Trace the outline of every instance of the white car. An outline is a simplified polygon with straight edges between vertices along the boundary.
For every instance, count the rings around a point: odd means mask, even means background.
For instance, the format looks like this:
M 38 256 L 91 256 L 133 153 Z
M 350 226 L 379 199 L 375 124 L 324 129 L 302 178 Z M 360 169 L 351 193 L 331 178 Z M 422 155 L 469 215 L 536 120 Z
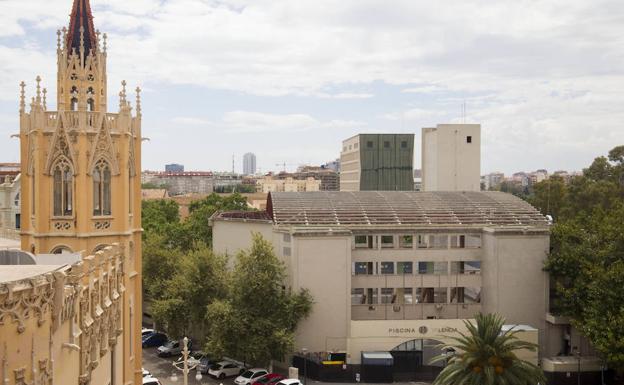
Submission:
M 142 385 L 162 385 L 160 381 L 156 378 L 149 376 L 145 377 L 143 377 Z
M 256 380 L 268 374 L 268 371 L 265 369 L 257 368 L 253 368 L 247 370 L 237 377 L 233 382 L 237 385 L 247 385 Z
M 288 378 L 290 379 L 284 379 L 277 383 L 276 385 L 301 385 L 301 383 L 299 379 L 292 379 Z
M 147 377 L 151 377 L 151 373 L 147 370 L 143 368 L 142 369 L 142 376 L 143 378 Z
M 194 352 L 190 354 L 189 355 L 187 360 L 188 366 L 189 368 L 194 369 L 198 367 L 201 361 L 201 360 L 205 355 L 204 353 L 200 352 Z M 183 367 L 184 356 L 180 356 L 176 362 L 176 366 L 181 367 Z
M 217 363 L 210 367 L 208 374 L 216 378 L 222 379 L 228 376 L 233 376 L 243 373 L 244 369 L 234 363 L 227 361 L 222 361 Z

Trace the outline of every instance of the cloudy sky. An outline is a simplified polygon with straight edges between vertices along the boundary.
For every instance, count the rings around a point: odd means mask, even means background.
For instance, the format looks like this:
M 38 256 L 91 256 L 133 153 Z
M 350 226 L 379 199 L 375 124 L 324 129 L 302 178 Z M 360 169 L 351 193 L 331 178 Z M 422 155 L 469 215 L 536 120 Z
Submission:
M 263 171 L 282 168 L 277 163 L 286 163 L 291 170 L 300 164 L 320 164 L 338 157 L 342 140 L 360 132 L 407 132 L 416 134 L 415 167 L 420 166 L 420 129 L 437 123 L 462 122 L 462 103 L 466 103 L 466 122 L 483 124 L 482 172 L 530 170 L 539 168 L 577 170 L 587 165 L 595 157 L 624 142 L 624 0 L 463 0 L 453 1 L 387 0 L 91 0 L 96 27 L 109 35 L 109 95 L 116 95 L 121 80 L 143 87 L 143 134 L 152 140 L 144 144 L 143 169 L 163 169 L 165 163 L 176 162 L 196 170 L 231 170 L 233 154 L 239 172 L 244 152 L 254 152 Z M 35 76 L 41 75 L 51 95 L 55 95 L 56 29 L 67 25 L 72 0 L 0 0 L 0 161 L 18 161 L 18 141 L 8 137 L 18 131 L 18 82 L 25 79 L 31 96 Z

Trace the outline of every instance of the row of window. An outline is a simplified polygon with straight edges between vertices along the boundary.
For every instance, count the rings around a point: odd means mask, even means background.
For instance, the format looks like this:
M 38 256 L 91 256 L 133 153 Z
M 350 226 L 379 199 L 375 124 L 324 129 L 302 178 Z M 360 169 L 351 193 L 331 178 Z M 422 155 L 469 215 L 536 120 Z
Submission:
M 450 263 L 445 261 L 426 261 L 412 262 L 408 261 L 402 262 L 382 261 L 384 262 L 354 262 L 352 265 L 352 275 L 404 275 L 419 274 L 435 274 L 439 275 L 458 274 L 480 274 L 481 270 L 481 261 L 451 261 Z
M 72 216 L 74 211 L 74 179 L 73 170 L 68 160 L 63 158 L 56 163 L 53 169 L 53 214 L 58 217 L 65 216 Z M 107 216 L 112 215 L 111 200 L 111 179 L 112 175 L 110 166 L 105 160 L 101 160 L 96 163 L 92 174 L 93 192 L 93 216 Z M 34 177 L 31 182 L 33 191 L 35 191 Z M 34 199 L 31 206 L 34 214 Z
M 347 150 L 358 149 L 359 145 L 358 143 L 354 143 L 353 145 L 345 146 L 343 146 L 343 152 L 346 152 Z M 408 142 L 406 141 L 401 141 L 399 146 L 403 149 L 407 149 L 408 147 Z M 374 142 L 372 141 L 367 141 L 366 144 L 366 148 L 370 149 L 374 148 Z M 389 141 L 384 141 L 383 143 L 383 147 L 386 148 L 391 148 L 391 142 Z
M 355 235 L 354 240 L 355 248 L 375 249 L 382 248 L 393 248 L 410 249 L 414 248 L 427 249 L 481 248 L 481 238 L 480 234 L 404 234 L 402 235 Z
M 438 304 L 455 303 L 460 303 L 469 304 L 480 303 L 481 299 L 481 287 L 424 287 L 414 288 L 408 287 L 406 288 L 353 288 L 351 292 L 351 305 L 399 304 L 440 303 Z

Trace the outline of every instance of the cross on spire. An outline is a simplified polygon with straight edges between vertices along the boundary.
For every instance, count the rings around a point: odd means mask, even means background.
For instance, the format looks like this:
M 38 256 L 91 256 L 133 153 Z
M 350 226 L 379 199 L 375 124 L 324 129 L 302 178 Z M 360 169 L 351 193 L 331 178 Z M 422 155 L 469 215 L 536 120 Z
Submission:
M 74 0 L 70 20 L 69 30 L 67 34 L 66 43 L 70 53 L 73 49 L 78 55 L 81 51 L 81 40 L 84 39 L 84 52 L 87 56 L 91 50 L 96 51 L 97 47 L 97 39 L 89 0 Z

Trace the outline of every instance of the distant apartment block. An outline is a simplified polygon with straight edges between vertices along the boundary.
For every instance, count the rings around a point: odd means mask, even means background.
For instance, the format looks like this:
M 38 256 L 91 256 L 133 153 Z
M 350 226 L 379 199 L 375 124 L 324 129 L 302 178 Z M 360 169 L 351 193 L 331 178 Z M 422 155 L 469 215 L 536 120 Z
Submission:
M 414 187 L 413 168 L 414 146 L 414 134 L 359 134 L 344 141 L 341 154 L 340 191 L 413 191 Z
M 340 162 L 340 158 L 337 159 L 326 163 L 322 166 L 323 168 L 332 170 L 336 172 L 340 172 L 341 171 Z
M 340 177 L 338 173 L 332 169 L 325 168 L 325 167 L 304 166 L 299 168 L 296 173 L 279 173 L 276 177 L 283 179 L 290 176 L 295 179 L 306 179 L 311 177 L 316 180 L 320 180 L 320 191 L 339 191 L 340 185 Z
M 165 166 L 165 172 L 173 173 L 184 172 L 184 165 L 178 164 L 169 164 Z
M 21 228 L 21 201 L 20 199 L 21 185 L 20 181 L 21 173 L 14 177 L 13 175 L 2 175 L 2 171 L 0 171 L 0 233 L 4 230 L 16 230 Z
M 480 153 L 481 139 L 481 126 L 477 124 L 440 124 L 435 128 L 422 128 L 422 191 L 480 191 L 480 177 L 481 157 Z
M 252 153 L 246 153 L 243 157 L 243 174 L 246 175 L 254 175 L 256 172 L 256 155 Z
M 256 184 L 258 192 L 266 193 L 279 192 L 301 192 L 320 191 L 321 181 L 313 178 L 314 177 L 308 177 L 304 179 L 296 179 L 290 176 L 282 179 L 272 176 L 266 176 L 257 180 Z
M 504 173 L 500 172 L 493 172 L 484 176 L 483 179 L 485 190 L 495 189 L 499 188 L 502 183 L 505 179 Z

